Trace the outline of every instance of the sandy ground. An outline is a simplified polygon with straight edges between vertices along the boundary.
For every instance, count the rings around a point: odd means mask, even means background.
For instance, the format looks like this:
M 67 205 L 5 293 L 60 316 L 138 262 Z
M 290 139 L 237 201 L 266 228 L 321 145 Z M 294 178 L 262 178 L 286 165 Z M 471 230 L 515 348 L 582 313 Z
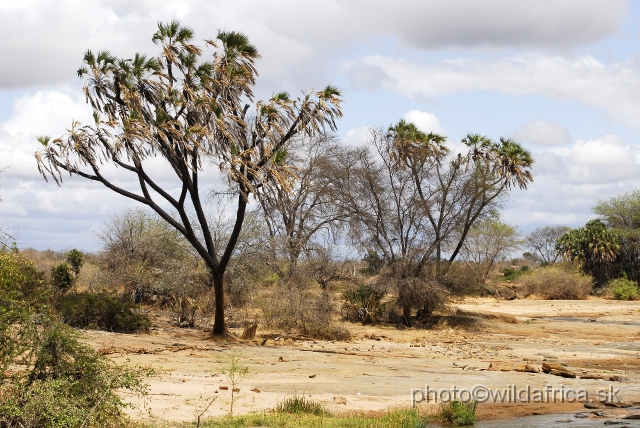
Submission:
M 241 381 L 234 411 L 244 413 L 272 409 L 279 400 L 295 394 L 303 394 L 324 403 L 334 412 L 381 412 L 392 408 L 412 406 L 412 397 L 420 399 L 420 393 L 411 390 L 471 390 L 475 387 L 517 392 L 521 389 L 551 391 L 545 403 L 481 403 L 478 408 L 479 417 L 489 419 L 569 411 L 585 408 L 581 402 L 561 402 L 562 392 L 557 392 L 553 403 L 553 391 L 586 390 L 593 398 L 598 390 L 617 391 L 617 397 L 627 403 L 640 405 L 640 302 L 624 302 L 600 300 L 564 301 L 473 299 L 459 304 L 459 310 L 474 314 L 472 320 L 446 319 L 433 329 L 376 327 L 348 324 L 354 338 L 348 342 L 317 341 L 259 330 L 255 341 L 244 343 L 223 342 L 207 339 L 203 330 L 176 328 L 165 314 L 157 313 L 151 334 L 128 335 L 94 331 L 86 331 L 89 342 L 118 363 L 127 362 L 153 367 L 158 375 L 149 378 L 150 394 L 135 415 L 174 421 L 193 421 L 215 396 L 207 415 L 222 415 L 229 411 L 231 393 L 229 380 L 221 374 L 230 355 L 239 355 L 251 373 Z M 563 364 L 581 375 L 594 374 L 620 377 L 618 381 L 558 377 L 551 374 L 488 370 L 490 365 L 502 367 L 527 363 L 536 369 L 544 362 Z M 423 402 L 417 405 L 427 409 L 435 404 Z M 142 403 L 137 397 L 125 397 L 133 402 Z

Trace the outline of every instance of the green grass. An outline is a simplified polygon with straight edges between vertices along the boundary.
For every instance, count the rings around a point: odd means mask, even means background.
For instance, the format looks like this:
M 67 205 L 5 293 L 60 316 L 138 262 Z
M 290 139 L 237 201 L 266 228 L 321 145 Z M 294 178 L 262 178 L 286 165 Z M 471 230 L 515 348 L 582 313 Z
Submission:
M 382 416 L 367 416 L 359 415 L 337 416 L 317 415 L 302 413 L 267 413 L 255 415 L 247 415 L 231 417 L 211 418 L 199 425 L 203 428 L 214 428 L 223 427 L 238 428 L 253 427 L 286 428 L 318 427 L 341 428 L 424 428 L 430 419 L 419 414 L 414 410 L 394 410 Z M 183 428 L 194 427 L 196 423 L 181 423 L 183 424 L 159 425 L 141 425 L 141 427 Z
M 301 396 L 295 395 L 285 399 L 277 404 L 275 411 L 278 413 L 303 414 L 309 414 L 319 416 L 331 416 L 330 412 L 321 403 L 307 398 L 303 395 Z
M 476 418 L 476 414 L 477 402 L 468 402 L 452 401 L 445 404 L 442 404 L 437 415 L 437 419 L 441 422 L 449 425 L 458 426 L 474 425 Z

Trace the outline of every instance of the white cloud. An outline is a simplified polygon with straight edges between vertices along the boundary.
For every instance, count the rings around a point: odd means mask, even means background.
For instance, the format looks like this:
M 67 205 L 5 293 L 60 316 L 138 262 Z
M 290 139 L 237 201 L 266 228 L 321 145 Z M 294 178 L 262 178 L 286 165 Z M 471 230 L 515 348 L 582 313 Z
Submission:
M 420 130 L 427 133 L 431 132 L 447 136 L 447 131 L 442 127 L 438 118 L 432 113 L 419 111 L 420 110 L 411 110 L 405 114 L 404 118 L 406 121 L 414 123 Z
M 59 188 L 51 179 L 47 184 L 38 172 L 34 154 L 40 147 L 36 139 L 37 135 L 48 134 L 55 138 L 63 135 L 73 119 L 85 121 L 91 120 L 91 110 L 87 106 L 83 97 L 71 90 L 56 90 L 38 91 L 20 98 L 15 102 L 13 114 L 6 122 L 0 124 L 0 169 L 9 166 L 0 176 L 0 218 L 3 224 L 16 228 L 19 232 L 19 241 L 23 246 L 35 245 L 41 248 L 48 245 L 57 248 L 78 246 L 87 249 L 97 248 L 92 232 L 112 214 L 139 204 L 113 192 L 102 185 L 85 179 L 62 174 L 63 183 Z M 144 162 L 146 172 L 163 188 L 175 196 L 179 195 L 180 189 L 173 173 L 163 158 L 150 158 Z M 107 164 L 102 167 L 102 174 L 116 185 L 135 192 L 139 187 L 136 177 L 120 168 Z M 213 165 L 208 165 L 206 171 L 201 174 L 200 185 L 203 190 L 219 183 L 219 169 Z M 160 205 L 169 208 L 158 196 L 157 201 Z
M 347 130 L 341 142 L 346 145 L 355 147 L 359 146 L 364 145 L 370 140 L 371 134 L 371 130 L 370 126 L 362 126 L 364 127 L 354 128 Z
M 581 226 L 595 215 L 590 211 L 598 199 L 607 200 L 616 195 L 640 188 L 640 165 L 637 160 L 639 149 L 638 144 L 631 144 L 614 135 L 608 134 L 593 139 L 576 141 L 570 148 L 552 147 L 553 153 L 547 149 L 532 154 L 535 160 L 532 171 L 535 180 L 526 191 L 514 191 L 511 195 L 513 203 L 507 205 L 504 215 L 510 222 L 520 225 L 527 231 L 538 226 L 564 224 L 574 227 Z
M 25 0 L 20 2 L 3 2 L 0 6 L 0 56 L 10 63 L 0 69 L 0 87 L 20 87 L 67 82 L 72 79 L 86 49 L 108 49 L 118 55 L 129 55 L 137 51 L 150 53 L 157 52 L 149 40 L 158 22 L 178 19 L 195 29 L 198 40 L 214 36 L 217 29 L 241 31 L 247 33 L 263 55 L 259 68 L 263 76 L 275 82 L 302 81 L 312 84 L 331 67 L 331 57 L 363 47 L 379 46 L 381 39 L 392 39 L 404 46 L 425 50 L 447 47 L 532 47 L 546 49 L 570 49 L 597 41 L 613 34 L 619 29 L 628 7 L 627 0 L 562 0 L 543 4 L 535 0 L 488 0 L 481 2 L 470 0 L 437 1 L 409 0 L 401 2 L 381 1 L 374 5 L 365 0 L 347 1 L 329 0 L 324 2 L 289 0 L 262 2 L 238 0 L 176 2 L 168 0 L 142 0 L 134 2 L 119 0 L 62 0 L 54 2 L 42 0 Z
M 542 146 L 554 146 L 563 145 L 572 141 L 567 129 L 561 125 L 557 123 L 544 120 L 536 120 L 525 123 L 520 127 L 510 136 L 517 141 Z
M 430 97 L 464 91 L 480 90 L 485 91 L 497 91 L 508 95 L 519 96 L 534 94 L 540 94 L 562 100 L 577 100 L 587 105 L 605 108 L 612 117 L 632 126 L 640 124 L 640 72 L 634 64 L 629 62 L 605 65 L 589 55 L 574 59 L 538 54 L 529 54 L 492 60 L 467 58 L 459 58 L 455 61 L 445 61 L 431 65 L 422 65 L 402 59 L 397 59 L 381 56 L 369 56 L 363 59 L 364 63 L 381 67 L 388 76 L 383 85 L 411 97 L 419 96 Z

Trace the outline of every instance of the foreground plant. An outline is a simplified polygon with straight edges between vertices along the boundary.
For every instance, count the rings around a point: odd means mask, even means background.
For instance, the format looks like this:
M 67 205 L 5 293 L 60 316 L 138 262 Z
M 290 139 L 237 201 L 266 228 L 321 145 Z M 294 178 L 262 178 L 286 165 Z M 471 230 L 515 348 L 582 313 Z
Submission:
M 233 416 L 233 410 L 235 402 L 239 396 L 235 394 L 239 393 L 239 388 L 238 386 L 243 379 L 249 376 L 250 372 L 249 368 L 243 364 L 241 355 L 237 354 L 232 354 L 225 363 L 225 365 L 221 373 L 227 377 L 227 379 L 231 385 L 231 394 L 229 416 Z
M 465 426 L 474 424 L 476 420 L 477 401 L 468 402 L 452 401 L 447 403 L 442 404 L 438 412 L 437 419 L 441 422 L 455 426 Z
M 146 394 L 146 385 L 143 380 L 150 371 L 116 366 L 88 346 L 80 342 L 80 334 L 56 319 L 38 296 L 44 290 L 38 280 L 34 283 L 33 266 L 16 254 L 0 253 L 0 319 L 0 427 L 50 428 L 57 427 L 107 427 L 128 426 L 128 422 L 122 411 L 128 406 L 115 392 L 122 389 L 141 394 Z

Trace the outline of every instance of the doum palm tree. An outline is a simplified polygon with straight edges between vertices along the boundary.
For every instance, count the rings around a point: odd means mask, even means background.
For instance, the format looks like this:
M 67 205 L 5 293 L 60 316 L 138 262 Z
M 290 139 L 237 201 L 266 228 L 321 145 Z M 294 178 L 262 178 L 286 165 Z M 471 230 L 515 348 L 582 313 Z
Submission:
M 42 148 L 36 155 L 39 170 L 45 179 L 51 178 L 60 185 L 63 172 L 101 183 L 109 189 L 149 207 L 185 237 L 208 267 L 216 302 L 213 334 L 225 333 L 224 275 L 240 234 L 250 196 L 260 187 L 276 185 L 289 190 L 296 171 L 286 163 L 286 147 L 298 135 L 313 136 L 336 128 L 335 119 L 341 116 L 339 91 L 330 85 L 320 92 L 309 92 L 294 100 L 284 91 L 267 100 L 254 102 L 252 90 L 258 74 L 254 63 L 260 54 L 242 33 L 219 31 L 214 39 L 205 40 L 205 46 L 214 53 L 205 60 L 202 48 L 192 43 L 194 32 L 177 21 L 160 25 L 151 40 L 161 47 L 156 57 L 137 54 L 130 59 L 121 59 L 105 51 L 95 53 L 88 51 L 84 56 L 84 65 L 77 74 L 85 80 L 84 91 L 88 102 L 94 110 L 94 124 L 73 123 L 67 135 L 55 139 L 39 137 Z M 204 174 L 216 175 L 218 170 L 226 186 L 225 192 L 234 195 L 236 203 L 234 225 L 226 245 L 216 246 L 204 211 L 201 181 Z M 177 184 L 164 187 L 152 175 L 147 160 L 162 157 Z M 108 163 L 132 175 L 137 186 L 125 187 L 126 181 L 109 176 Z

